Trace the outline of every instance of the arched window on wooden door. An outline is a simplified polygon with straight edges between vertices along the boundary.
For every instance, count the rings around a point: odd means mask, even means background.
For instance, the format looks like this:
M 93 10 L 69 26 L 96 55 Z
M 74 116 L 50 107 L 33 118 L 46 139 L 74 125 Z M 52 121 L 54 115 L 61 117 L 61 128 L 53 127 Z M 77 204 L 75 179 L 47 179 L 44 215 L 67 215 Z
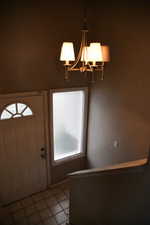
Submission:
M 33 113 L 30 107 L 27 105 L 23 103 L 12 103 L 14 104 L 7 105 L 3 110 L 0 116 L 0 120 L 4 120 L 14 118 L 24 117 L 28 116 L 32 116 L 33 114 Z

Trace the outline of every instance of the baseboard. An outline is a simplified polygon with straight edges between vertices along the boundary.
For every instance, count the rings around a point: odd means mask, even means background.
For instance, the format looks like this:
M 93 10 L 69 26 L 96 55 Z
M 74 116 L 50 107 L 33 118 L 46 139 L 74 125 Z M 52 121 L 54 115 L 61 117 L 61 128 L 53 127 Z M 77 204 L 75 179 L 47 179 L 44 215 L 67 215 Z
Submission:
M 68 178 L 64 179 L 64 180 L 59 182 L 55 184 L 52 184 L 48 185 L 48 188 L 54 188 L 58 186 L 66 183 L 69 182 L 69 179 Z

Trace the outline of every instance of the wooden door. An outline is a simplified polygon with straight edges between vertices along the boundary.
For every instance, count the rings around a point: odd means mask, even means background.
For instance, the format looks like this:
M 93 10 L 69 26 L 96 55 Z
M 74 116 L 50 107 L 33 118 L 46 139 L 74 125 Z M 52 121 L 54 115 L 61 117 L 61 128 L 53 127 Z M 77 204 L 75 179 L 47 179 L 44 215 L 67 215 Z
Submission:
M 44 118 L 44 103 L 42 94 L 38 94 L 31 96 L 19 96 L 0 97 L 0 111 L 1 115 L 0 122 L 0 199 L 4 205 L 13 201 L 21 199 L 34 193 L 46 189 L 47 183 L 46 161 L 45 156 L 45 141 Z M 26 109 L 22 109 L 25 104 Z M 10 119 L 10 116 L 11 112 L 12 114 Z

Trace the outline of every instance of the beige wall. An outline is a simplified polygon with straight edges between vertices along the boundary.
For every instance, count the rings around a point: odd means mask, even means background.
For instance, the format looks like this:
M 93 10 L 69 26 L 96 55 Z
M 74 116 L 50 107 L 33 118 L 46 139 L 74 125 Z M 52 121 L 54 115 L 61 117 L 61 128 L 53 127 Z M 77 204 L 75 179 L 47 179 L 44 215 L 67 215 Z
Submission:
M 105 81 L 97 83 L 91 87 L 90 115 L 89 120 L 88 160 L 89 167 L 100 167 L 106 165 L 113 164 L 146 157 L 149 144 L 150 146 L 150 106 L 149 102 L 150 96 L 150 68 L 149 63 L 150 41 L 150 33 L 149 29 L 150 23 L 150 7 L 148 1 L 135 1 L 131 2 L 125 1 L 119 3 L 114 1 L 112 6 L 107 4 L 95 5 L 95 21 L 98 28 L 96 33 L 97 37 L 110 45 L 111 53 L 111 62 L 107 65 L 105 73 Z M 119 148 L 114 148 L 113 145 L 114 140 L 119 140 Z

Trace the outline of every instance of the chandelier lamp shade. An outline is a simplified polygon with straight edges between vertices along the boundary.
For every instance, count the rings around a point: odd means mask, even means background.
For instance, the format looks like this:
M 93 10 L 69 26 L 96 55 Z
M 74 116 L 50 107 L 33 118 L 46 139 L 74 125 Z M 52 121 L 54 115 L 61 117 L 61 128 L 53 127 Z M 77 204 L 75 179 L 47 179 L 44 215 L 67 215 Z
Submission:
M 70 72 L 75 71 L 80 71 L 81 73 L 90 74 L 90 80 L 91 82 L 95 82 L 95 76 L 97 73 L 101 75 L 100 76 L 102 81 L 104 77 L 104 67 L 105 63 L 110 61 L 109 51 L 109 47 L 107 45 L 103 45 L 102 46 L 100 42 L 93 42 L 88 44 L 87 37 L 88 30 L 87 27 L 86 22 L 86 18 L 84 18 L 84 24 L 82 30 L 81 29 L 82 34 L 82 38 L 80 48 L 78 53 L 77 58 L 75 58 L 74 47 L 72 42 L 63 42 L 61 49 L 60 57 L 60 61 L 64 61 L 65 73 L 65 79 L 68 80 L 70 75 Z
M 74 61 L 75 59 L 74 49 L 73 44 L 72 42 L 64 42 L 62 46 L 61 54 L 60 59 L 61 61 L 65 61 L 65 65 L 69 65 L 69 61 Z

